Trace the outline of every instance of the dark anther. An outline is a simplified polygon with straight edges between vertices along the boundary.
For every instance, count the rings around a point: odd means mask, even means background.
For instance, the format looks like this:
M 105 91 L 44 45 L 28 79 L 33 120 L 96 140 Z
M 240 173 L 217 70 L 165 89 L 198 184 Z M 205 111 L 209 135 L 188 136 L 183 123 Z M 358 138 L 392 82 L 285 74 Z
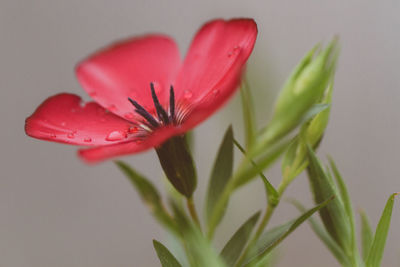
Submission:
M 154 85 L 153 83 L 150 83 L 151 92 L 155 108 L 159 119 L 165 123 L 163 124 L 168 124 L 169 122 L 168 114 L 167 113 L 164 109 L 160 104 L 156 94 L 155 92 Z
M 135 108 L 135 112 L 142 116 L 145 119 L 151 124 L 151 126 L 155 127 L 155 128 L 159 126 L 159 125 L 156 119 L 149 113 L 139 104 L 137 102 L 130 98 L 128 98 L 128 99 L 136 109 Z
M 170 121 L 173 122 L 175 117 L 175 102 L 174 89 L 172 85 L 170 87 Z

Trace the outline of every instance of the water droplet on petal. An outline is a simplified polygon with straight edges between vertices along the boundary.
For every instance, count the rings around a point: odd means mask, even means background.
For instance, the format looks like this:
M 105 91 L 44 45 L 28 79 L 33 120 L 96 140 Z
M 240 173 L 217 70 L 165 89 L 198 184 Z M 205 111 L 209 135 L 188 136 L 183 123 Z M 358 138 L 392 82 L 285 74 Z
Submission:
M 116 106 L 114 105 L 110 105 L 109 107 L 108 105 L 108 110 L 112 112 L 116 112 L 117 110 Z
M 188 90 L 185 90 L 184 93 L 184 98 L 186 99 L 190 99 L 193 95 L 192 91 Z
M 51 138 L 56 138 L 56 134 L 53 133 L 51 134 L 50 135 Z
M 229 53 L 228 51 L 228 57 L 231 57 L 238 54 L 240 50 L 240 47 L 239 46 L 235 46 Z
M 66 122 L 61 122 L 61 126 L 64 127 L 66 126 Z
M 85 103 L 82 99 L 79 103 L 79 105 L 82 109 L 83 108 L 86 106 L 86 101 Z
M 213 96 L 217 96 L 219 94 L 220 90 L 216 89 L 215 89 L 211 92 L 215 95 Z
M 125 114 L 124 117 L 129 120 L 134 118 L 134 114 L 131 112 L 129 112 Z
M 123 139 L 127 137 L 127 134 L 120 131 L 114 131 L 110 133 L 109 133 L 107 137 L 106 138 L 107 141 L 118 141 Z
M 71 139 L 75 138 L 75 134 L 73 133 L 68 133 L 67 136 L 67 138 Z
M 90 143 L 92 140 L 93 139 L 89 137 L 85 137 L 84 140 L 84 142 Z
M 137 132 L 138 132 L 139 128 L 137 126 L 133 126 L 128 129 L 128 133 L 133 134 Z

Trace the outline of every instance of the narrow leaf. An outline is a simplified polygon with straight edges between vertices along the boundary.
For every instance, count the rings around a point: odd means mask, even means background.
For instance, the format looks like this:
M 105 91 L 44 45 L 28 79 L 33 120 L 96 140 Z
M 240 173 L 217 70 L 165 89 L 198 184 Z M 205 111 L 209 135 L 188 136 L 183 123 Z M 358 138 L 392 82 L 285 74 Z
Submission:
M 309 179 L 316 204 L 332 195 L 338 195 L 330 204 L 319 212 L 323 223 L 330 235 L 340 246 L 346 253 L 351 254 L 353 250 L 351 243 L 349 220 L 348 216 L 343 203 L 342 203 L 340 193 L 339 195 L 332 179 L 326 171 L 310 146 L 307 146 L 308 150 L 309 165 L 307 169 Z
M 175 224 L 163 206 L 160 195 L 154 185 L 145 177 L 137 172 L 127 164 L 121 161 L 115 161 L 116 164 L 132 183 L 136 189 L 144 203 L 148 206 L 154 217 L 166 227 L 173 232 L 176 232 L 176 228 Z
M 233 131 L 231 125 L 227 130 L 225 134 L 222 142 L 219 148 L 215 162 L 211 173 L 206 200 L 206 213 L 207 221 L 209 222 L 214 210 L 215 204 L 218 200 L 225 188 L 225 187 L 232 175 L 233 163 Z
M 188 219 L 183 210 L 182 210 L 176 205 L 172 202 L 172 207 L 174 212 L 174 216 L 175 220 L 179 227 L 179 229 L 188 257 L 189 261 L 191 265 L 189 266 L 198 267 L 210 266 L 217 267 L 226 267 L 224 263 L 213 248 L 211 243 L 202 235 L 198 227 L 196 226 Z
M 221 257 L 224 259 L 227 266 L 233 266 L 239 257 L 248 240 L 255 225 L 260 215 L 260 212 L 257 212 L 244 223 L 235 233 L 227 243 L 224 247 L 221 252 Z
M 157 253 L 159 259 L 161 263 L 162 267 L 180 267 L 182 266 L 173 255 L 164 245 L 159 242 L 155 240 L 153 240 L 153 245 Z
M 276 206 L 279 201 L 279 194 L 272 184 L 269 181 L 262 171 L 252 159 L 249 159 L 253 167 L 258 169 L 259 170 L 259 174 L 264 184 L 266 191 L 266 192 L 268 199 L 269 202 L 273 202 L 271 203 Z M 246 156 L 246 152 L 236 139 L 234 139 L 234 143 L 239 150 Z
M 355 224 L 354 213 L 349 193 L 346 185 L 334 161 L 331 157 L 328 157 L 330 164 L 330 166 L 333 172 L 339 190 L 340 196 L 342 201 L 349 220 L 350 225 L 351 241 L 351 246 L 353 249 L 353 253 L 354 257 L 357 253 L 358 255 L 358 250 L 356 240 L 356 235 Z
M 257 247 L 259 248 L 255 255 L 252 255 L 247 262 L 245 266 L 250 264 L 255 261 L 257 261 L 261 259 L 280 243 L 307 219 L 316 212 L 325 206 L 334 199 L 333 195 L 332 197 L 328 199 L 311 209 L 307 211 L 300 216 L 296 219 L 287 223 L 277 227 L 267 232 L 261 236 L 259 243 Z
M 361 233 L 362 251 L 362 255 L 364 260 L 366 260 L 372 244 L 373 240 L 373 234 L 367 215 L 366 216 L 365 212 L 362 211 L 360 212 L 361 222 Z
M 269 146 L 257 159 L 253 159 L 255 163 L 255 166 L 251 164 L 242 170 L 238 173 L 236 179 L 235 177 L 236 187 L 239 187 L 244 185 L 251 181 L 256 175 L 260 174 L 260 170 L 264 170 L 271 166 L 272 163 L 279 158 L 279 157 L 286 149 L 290 143 L 290 139 L 285 139 L 276 144 Z M 248 155 L 248 159 L 252 158 L 249 151 Z
M 300 124 L 304 123 L 308 121 L 315 116 L 330 107 L 330 104 L 324 103 L 318 103 L 320 104 L 315 104 L 311 106 L 309 110 L 307 110 L 307 111 L 300 120 Z
M 326 246 L 332 253 L 339 262 L 344 266 L 348 266 L 349 264 L 349 260 L 348 258 L 339 245 L 330 236 L 320 223 L 319 223 L 312 217 L 311 216 L 308 220 L 312 229 L 314 232 Z M 300 212 L 304 213 L 306 210 L 304 206 L 299 202 L 293 199 L 289 200 Z
M 383 255 L 387 237 L 390 226 L 391 218 L 395 197 L 399 193 L 393 193 L 389 198 L 384 209 L 377 227 L 375 234 L 374 239 L 367 257 L 366 264 L 367 267 L 381 267 L 381 262 Z
M 246 146 L 247 148 L 251 146 L 254 141 L 255 133 L 256 131 L 255 114 L 253 101 L 250 89 L 247 81 L 245 79 L 240 89 L 243 117 L 246 142 Z

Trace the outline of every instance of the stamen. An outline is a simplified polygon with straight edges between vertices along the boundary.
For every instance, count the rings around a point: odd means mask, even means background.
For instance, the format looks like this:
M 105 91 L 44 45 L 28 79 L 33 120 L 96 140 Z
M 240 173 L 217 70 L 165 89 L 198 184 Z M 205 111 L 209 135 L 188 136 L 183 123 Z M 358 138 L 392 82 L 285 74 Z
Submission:
M 170 121 L 173 122 L 174 122 L 175 118 L 175 102 L 174 89 L 172 85 L 170 87 Z
M 156 94 L 155 92 L 154 85 L 153 83 L 150 83 L 151 92 L 155 108 L 159 119 L 165 123 L 163 124 L 168 124 L 169 122 L 168 114 L 167 113 L 164 109 L 160 104 Z
M 155 128 L 159 126 L 159 124 L 157 120 L 149 113 L 145 110 L 142 106 L 132 99 L 128 97 L 128 99 L 135 108 L 135 112 L 142 116 L 145 119 L 151 124 L 151 126 L 155 127 Z

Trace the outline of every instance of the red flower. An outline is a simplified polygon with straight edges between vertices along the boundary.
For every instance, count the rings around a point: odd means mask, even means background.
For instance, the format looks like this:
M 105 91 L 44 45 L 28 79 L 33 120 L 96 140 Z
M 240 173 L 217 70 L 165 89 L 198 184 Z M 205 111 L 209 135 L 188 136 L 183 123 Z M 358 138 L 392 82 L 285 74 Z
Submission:
M 64 93 L 53 96 L 44 101 L 26 121 L 25 130 L 28 135 L 36 138 L 58 142 L 92 147 L 80 150 L 79 155 L 87 161 L 94 162 L 121 155 L 140 152 L 158 146 L 171 137 L 182 134 L 191 129 L 204 120 L 222 106 L 235 91 L 239 84 L 244 65 L 252 50 L 256 39 L 257 29 L 255 22 L 250 19 L 234 19 L 229 21 L 215 20 L 203 25 L 193 40 L 185 60 L 181 62 L 177 46 L 173 40 L 164 35 L 148 35 L 125 40 L 104 49 L 78 64 L 76 71 L 78 79 L 85 90 L 96 102 L 83 103 L 80 97 L 72 94 Z

